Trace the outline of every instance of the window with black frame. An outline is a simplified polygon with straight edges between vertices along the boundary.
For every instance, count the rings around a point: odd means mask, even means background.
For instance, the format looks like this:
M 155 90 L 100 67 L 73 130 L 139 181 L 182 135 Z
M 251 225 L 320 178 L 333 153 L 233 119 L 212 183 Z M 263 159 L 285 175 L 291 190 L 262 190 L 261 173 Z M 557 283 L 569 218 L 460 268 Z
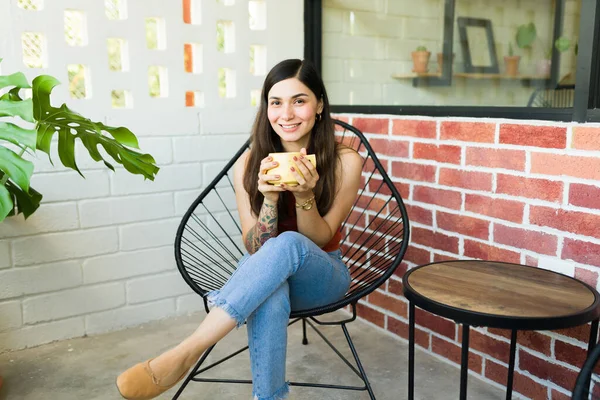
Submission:
M 354 106 L 454 106 L 572 108 L 574 103 L 578 45 L 582 0 L 381 0 L 322 0 L 321 69 L 333 105 Z

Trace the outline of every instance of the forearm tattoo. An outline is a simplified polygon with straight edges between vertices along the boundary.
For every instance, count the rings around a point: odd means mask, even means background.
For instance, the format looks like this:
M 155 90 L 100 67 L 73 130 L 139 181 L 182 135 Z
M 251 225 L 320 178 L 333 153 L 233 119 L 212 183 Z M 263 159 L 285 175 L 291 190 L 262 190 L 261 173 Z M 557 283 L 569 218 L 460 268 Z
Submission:
M 276 204 L 263 204 L 256 225 L 250 230 L 246 236 L 246 248 L 252 253 L 256 252 L 268 239 L 277 236 L 277 224 L 278 216 Z

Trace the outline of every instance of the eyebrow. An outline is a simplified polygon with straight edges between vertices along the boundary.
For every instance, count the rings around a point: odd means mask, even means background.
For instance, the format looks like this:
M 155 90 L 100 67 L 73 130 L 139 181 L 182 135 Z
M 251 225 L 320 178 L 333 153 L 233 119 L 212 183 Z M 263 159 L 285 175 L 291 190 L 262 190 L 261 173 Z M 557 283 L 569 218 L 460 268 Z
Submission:
M 299 93 L 290 97 L 293 99 L 298 98 L 298 97 L 307 96 L 308 98 L 308 94 L 303 93 Z M 271 96 L 270 99 L 282 100 L 279 97 Z

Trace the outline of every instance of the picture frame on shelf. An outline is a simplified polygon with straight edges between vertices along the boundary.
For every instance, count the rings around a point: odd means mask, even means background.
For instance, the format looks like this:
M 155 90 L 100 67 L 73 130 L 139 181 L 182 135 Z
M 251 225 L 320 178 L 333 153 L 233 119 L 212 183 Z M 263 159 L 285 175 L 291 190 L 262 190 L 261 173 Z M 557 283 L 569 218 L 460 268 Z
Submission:
M 458 17 L 457 22 L 459 33 L 459 37 L 464 63 L 464 72 L 468 73 L 499 74 L 499 68 L 491 20 L 475 18 Z

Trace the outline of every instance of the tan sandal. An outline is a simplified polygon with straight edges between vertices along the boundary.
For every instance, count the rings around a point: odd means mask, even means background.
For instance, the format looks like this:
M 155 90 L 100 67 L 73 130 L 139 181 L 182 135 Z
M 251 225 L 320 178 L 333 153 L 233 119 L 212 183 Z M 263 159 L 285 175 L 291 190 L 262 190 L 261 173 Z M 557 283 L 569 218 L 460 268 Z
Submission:
M 173 387 L 187 375 L 187 370 L 172 384 L 165 386 L 160 384 L 160 379 L 157 379 L 150 367 L 150 362 L 154 359 L 149 359 L 130 368 L 117 377 L 116 384 L 117 388 L 122 397 L 129 400 L 147 400 L 155 398 Z

